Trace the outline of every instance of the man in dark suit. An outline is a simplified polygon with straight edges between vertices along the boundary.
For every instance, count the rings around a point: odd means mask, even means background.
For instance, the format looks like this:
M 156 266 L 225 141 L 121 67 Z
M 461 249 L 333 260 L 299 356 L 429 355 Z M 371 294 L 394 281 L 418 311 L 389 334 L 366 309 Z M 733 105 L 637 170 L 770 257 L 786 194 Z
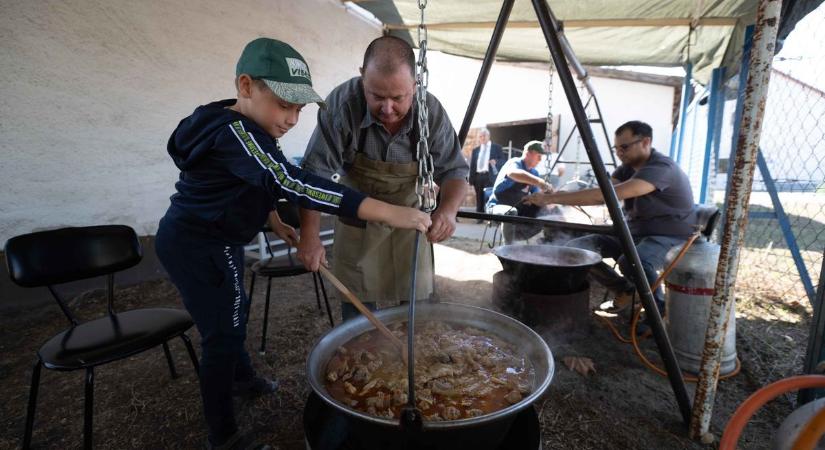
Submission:
M 473 186 L 476 196 L 476 208 L 477 212 L 485 212 L 485 207 L 484 188 L 492 186 L 500 169 L 505 161 L 504 154 L 501 146 L 490 141 L 490 133 L 485 127 L 479 132 L 480 144 L 472 150 L 470 165 L 469 183 Z

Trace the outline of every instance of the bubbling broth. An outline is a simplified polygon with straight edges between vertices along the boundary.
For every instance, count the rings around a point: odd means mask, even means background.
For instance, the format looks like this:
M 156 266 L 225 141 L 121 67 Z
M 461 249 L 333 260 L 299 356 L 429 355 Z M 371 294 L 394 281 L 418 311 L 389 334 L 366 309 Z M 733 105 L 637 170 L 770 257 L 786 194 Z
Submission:
M 442 321 L 426 321 L 416 325 L 415 342 L 415 384 L 416 404 L 427 421 L 457 420 L 488 414 L 519 402 L 531 392 L 535 374 L 526 357 L 500 338 L 471 327 L 450 324 Z M 328 391 L 336 400 L 352 408 L 378 417 L 398 419 L 400 411 L 407 401 L 407 369 L 400 356 L 398 349 L 375 329 L 358 336 L 339 348 L 327 364 L 325 372 L 325 384 Z M 399 322 L 388 327 L 402 342 L 406 343 L 406 322 Z

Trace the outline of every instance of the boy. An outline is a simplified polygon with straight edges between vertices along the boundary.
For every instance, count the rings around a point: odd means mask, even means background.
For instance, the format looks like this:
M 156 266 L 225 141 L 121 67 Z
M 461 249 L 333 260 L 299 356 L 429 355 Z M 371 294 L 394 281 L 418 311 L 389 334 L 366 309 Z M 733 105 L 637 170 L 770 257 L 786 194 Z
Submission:
M 303 57 L 289 45 L 273 39 L 259 38 L 247 44 L 236 66 L 237 99 L 224 100 L 198 107 L 192 115 L 182 120 L 168 141 L 168 151 L 181 173 L 167 213 L 161 220 L 156 238 L 156 253 L 178 290 L 201 335 L 200 385 L 208 433 L 207 448 L 222 449 L 253 448 L 249 438 L 239 433 L 232 407 L 232 395 L 272 393 L 277 388 L 273 381 L 256 376 L 244 347 L 246 332 L 248 301 L 243 288 L 243 248 L 261 228 L 278 197 L 283 197 L 304 207 L 367 221 L 382 222 L 391 226 L 426 231 L 430 224 L 429 216 L 415 209 L 395 206 L 366 197 L 360 193 L 304 172 L 288 163 L 281 151 L 277 140 L 296 124 L 302 107 L 312 101 L 323 107 L 322 99 L 312 88 L 310 72 Z

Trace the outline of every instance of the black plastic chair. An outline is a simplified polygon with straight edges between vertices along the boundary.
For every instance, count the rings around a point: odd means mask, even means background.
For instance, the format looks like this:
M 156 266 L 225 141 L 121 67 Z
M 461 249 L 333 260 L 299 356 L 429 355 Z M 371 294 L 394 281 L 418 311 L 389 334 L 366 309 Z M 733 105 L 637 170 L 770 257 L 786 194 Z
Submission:
M 67 228 L 21 235 L 9 239 L 5 246 L 6 260 L 11 280 L 22 287 L 47 287 L 70 322 L 70 327 L 47 341 L 38 351 L 32 374 L 23 445 L 24 450 L 30 448 L 41 368 L 63 371 L 85 369 L 84 448 L 91 449 L 93 433 L 93 387 L 95 367 L 140 353 L 160 345 L 163 349 L 172 377 L 177 375 L 167 342 L 179 336 L 185 344 L 197 374 L 199 369 L 196 354 L 185 332 L 194 324 L 190 316 L 185 310 L 162 308 L 145 308 L 116 313 L 113 306 L 114 273 L 136 265 L 142 258 L 141 246 L 134 230 L 122 225 L 98 226 Z M 79 323 L 53 285 L 107 275 L 108 314 L 98 319 Z
M 259 275 L 267 278 L 267 285 L 261 341 L 259 353 L 263 355 L 266 351 L 266 345 L 271 294 L 271 283 L 273 278 L 281 278 L 302 275 L 308 273 L 312 274 L 318 311 L 322 311 L 320 299 L 322 293 L 330 325 L 334 328 L 334 323 L 323 279 L 317 272 L 309 272 L 300 262 L 295 260 L 292 254 L 293 248 L 287 244 L 287 260 L 272 258 L 270 242 L 266 234 L 270 229 L 268 225 L 263 230 L 267 253 L 270 257 L 254 263 L 251 268 L 252 275 L 248 298 L 251 307 L 256 277 Z M 296 206 L 284 201 L 279 201 L 276 206 L 277 210 L 282 222 L 296 228 L 301 227 Z

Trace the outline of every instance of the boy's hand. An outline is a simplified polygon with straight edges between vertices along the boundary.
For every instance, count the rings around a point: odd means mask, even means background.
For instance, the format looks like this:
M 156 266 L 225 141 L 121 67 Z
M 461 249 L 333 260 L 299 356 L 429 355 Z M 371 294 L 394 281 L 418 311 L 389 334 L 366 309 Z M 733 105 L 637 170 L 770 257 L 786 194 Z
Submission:
M 293 227 L 282 222 L 279 221 L 275 223 L 270 222 L 270 224 L 273 231 L 279 238 L 286 242 L 288 246 L 293 247 L 297 246 L 299 240 L 298 235 L 296 231 Z
M 416 209 L 394 205 L 368 197 L 362 201 L 358 209 L 358 218 L 365 221 L 382 223 L 395 228 L 410 229 L 416 229 L 425 233 L 432 223 L 430 216 Z
M 390 205 L 389 214 L 381 221 L 394 228 L 413 229 L 426 233 L 432 222 L 430 215 L 414 208 Z
M 297 244 L 297 256 L 304 265 L 306 269 L 313 272 L 317 272 L 319 269 L 321 264 L 328 267 L 328 263 L 325 256 L 325 249 L 319 237 L 304 236 Z
M 427 233 L 428 240 L 432 243 L 437 243 L 447 239 L 454 233 L 456 226 L 456 219 L 454 214 L 445 213 L 441 209 L 437 209 L 432 216 L 432 225 Z

